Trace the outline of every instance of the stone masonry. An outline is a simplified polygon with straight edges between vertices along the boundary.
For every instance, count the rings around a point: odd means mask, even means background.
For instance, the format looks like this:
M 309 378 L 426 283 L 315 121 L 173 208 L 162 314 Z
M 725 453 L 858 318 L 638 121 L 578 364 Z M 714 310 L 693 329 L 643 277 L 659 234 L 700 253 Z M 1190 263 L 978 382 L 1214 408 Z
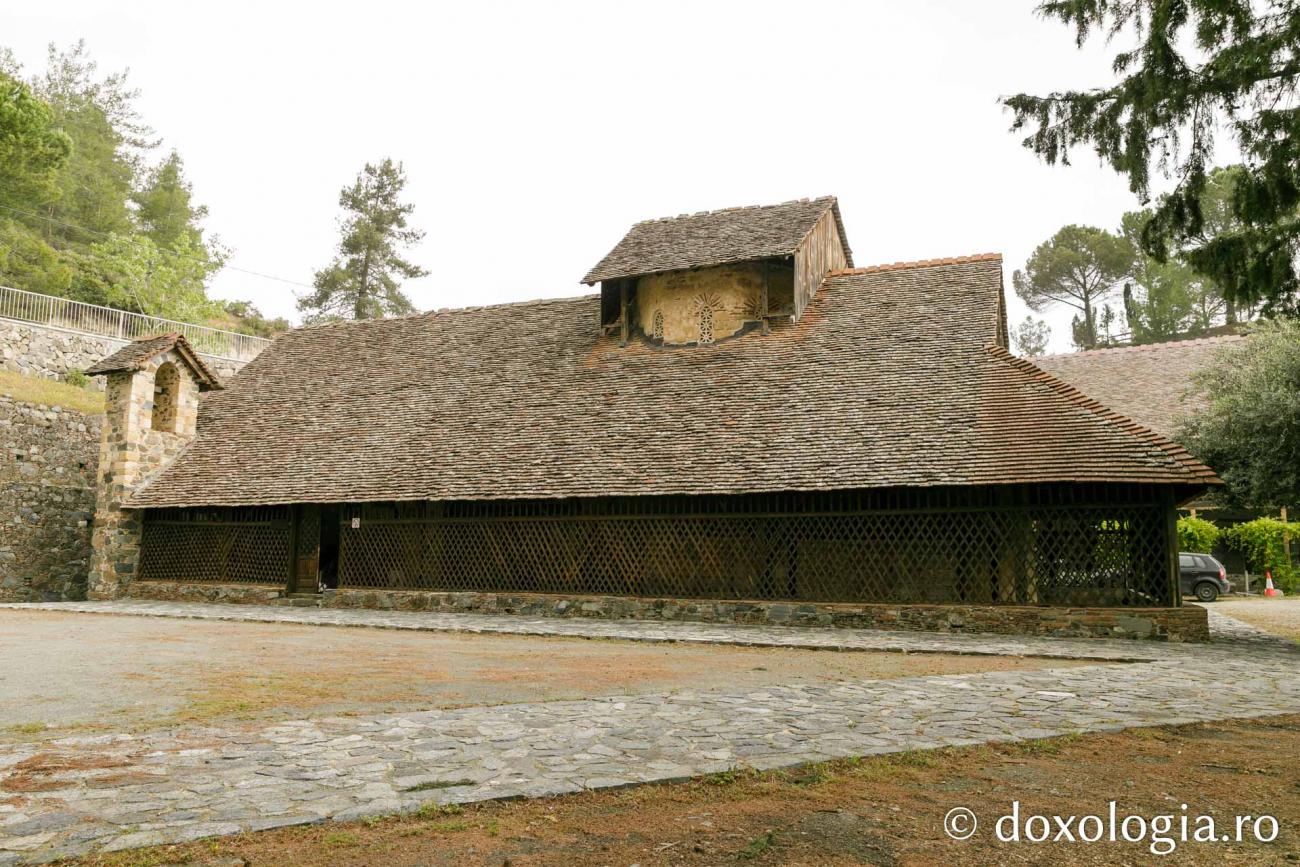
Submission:
M 31 323 L 0 319 L 0 368 L 30 375 L 64 380 L 70 372 L 80 372 L 126 345 L 131 341 Z M 233 376 L 246 362 L 203 355 L 202 360 L 223 380 Z M 94 387 L 102 388 L 96 381 Z
M 0 601 L 42 601 L 85 598 L 87 565 L 90 555 L 90 521 L 94 506 L 101 419 L 64 408 L 21 402 L 0 394 L 0 518 Z
M 138 511 L 123 508 L 122 504 L 131 492 L 175 457 L 194 435 L 197 417 L 199 385 L 186 361 L 174 348 L 153 356 L 135 371 L 119 371 L 107 374 L 105 421 L 99 460 L 98 485 L 88 592 L 91 599 L 109 599 L 118 596 L 134 577 L 138 563 L 142 520 Z M 170 362 L 179 374 L 175 412 L 169 419 L 175 432 L 154 430 L 155 376 L 160 367 Z
M 316 600 L 286 599 L 283 586 L 168 582 L 137 582 L 123 593 L 135 599 L 160 601 L 254 604 L 312 602 L 323 608 L 438 612 L 450 614 L 506 614 L 514 616 L 617 621 L 647 621 L 906 630 L 960 634 L 992 634 L 1087 638 L 1114 638 L 1177 641 L 1205 641 L 1210 637 L 1205 609 L 1199 606 L 1130 609 L 1042 606 L 854 604 L 704 600 L 504 593 L 368 590 L 325 591 Z

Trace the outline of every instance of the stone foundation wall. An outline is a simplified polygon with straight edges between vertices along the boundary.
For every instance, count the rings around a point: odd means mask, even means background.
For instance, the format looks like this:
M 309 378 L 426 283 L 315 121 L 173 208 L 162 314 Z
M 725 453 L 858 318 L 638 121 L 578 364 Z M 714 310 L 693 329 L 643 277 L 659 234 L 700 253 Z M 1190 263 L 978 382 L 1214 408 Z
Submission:
M 63 380 L 71 371 L 83 371 L 95 363 L 126 345 L 128 341 L 34 324 L 0 319 L 0 368 L 16 371 L 25 374 Z M 230 379 L 245 363 L 201 355 L 202 360 L 223 380 Z M 105 387 L 101 379 L 92 379 L 90 386 L 101 390 Z
M 317 599 L 282 599 L 284 603 L 320 605 L 324 607 L 460 613 L 488 613 L 533 616 L 680 621 L 848 628 L 871 628 L 947 632 L 1178 641 L 1209 641 L 1208 614 L 1203 607 L 1113 609 L 1109 608 L 953 605 L 831 604 L 596 597 L 570 597 L 528 594 L 361 590 L 326 591 Z M 273 602 L 283 596 L 283 588 L 264 585 L 209 585 L 161 582 L 136 582 L 127 591 L 131 597 L 161 600 L 248 603 Z
M 44 601 L 85 598 L 91 535 L 90 523 L 95 503 L 95 484 L 102 419 L 66 409 L 21 402 L 0 394 L 0 447 L 4 450 L 0 466 L 0 601 Z

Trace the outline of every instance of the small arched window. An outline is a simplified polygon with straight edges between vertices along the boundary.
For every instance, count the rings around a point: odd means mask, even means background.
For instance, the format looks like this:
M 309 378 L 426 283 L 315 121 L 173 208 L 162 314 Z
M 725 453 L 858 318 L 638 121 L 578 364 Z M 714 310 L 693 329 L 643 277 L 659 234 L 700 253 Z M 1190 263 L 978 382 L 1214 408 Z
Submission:
M 662 310 L 656 310 L 653 316 L 652 333 L 652 337 L 657 340 L 663 340 L 664 334 L 664 318 Z
M 177 424 L 180 390 L 180 376 L 173 362 L 165 362 L 155 371 L 153 403 L 151 426 L 153 430 L 162 432 L 175 433 Z
M 702 306 L 700 313 L 699 328 L 699 337 L 698 342 L 701 344 L 710 344 L 714 342 L 714 318 L 712 306 Z

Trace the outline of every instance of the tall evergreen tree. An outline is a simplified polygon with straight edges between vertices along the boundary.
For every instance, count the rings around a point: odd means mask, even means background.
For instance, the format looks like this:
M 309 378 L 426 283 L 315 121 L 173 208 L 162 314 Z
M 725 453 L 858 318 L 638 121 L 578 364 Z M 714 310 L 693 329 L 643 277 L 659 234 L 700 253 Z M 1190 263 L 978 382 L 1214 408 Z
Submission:
M 1018 326 L 1012 329 L 1012 336 L 1014 347 L 1020 356 L 1033 358 L 1045 355 L 1050 336 L 1050 328 L 1044 320 L 1027 315 Z
M 142 232 L 161 247 L 170 249 L 176 246 L 185 238 L 196 244 L 202 244 L 202 230 L 198 224 L 209 214 L 206 207 L 192 202 L 192 186 L 184 177 L 182 160 L 174 149 L 162 163 L 148 171 L 139 190 L 132 197 L 136 205 L 136 218 Z
M 1023 144 L 1049 163 L 1068 163 L 1071 150 L 1086 145 L 1129 180 L 1130 188 L 1145 202 L 1150 193 L 1152 170 L 1165 170 L 1178 179 L 1176 188 L 1160 201 L 1142 232 L 1142 247 L 1161 262 L 1178 249 L 1196 270 L 1214 280 L 1234 306 L 1263 303 L 1268 310 L 1300 311 L 1300 277 L 1297 273 L 1297 252 L 1300 248 L 1300 119 L 1300 0 L 1049 0 L 1038 5 L 1039 14 L 1073 27 L 1079 46 L 1091 37 L 1132 37 L 1137 45 L 1116 55 L 1112 65 L 1120 80 L 1107 86 L 1038 96 L 1022 93 L 1004 100 L 1014 115 L 1013 130 L 1031 129 Z M 1215 134 L 1224 128 L 1234 137 L 1246 161 L 1229 204 L 1235 228 L 1209 233 L 1202 198 L 1210 178 Z
M 45 209 L 44 231 L 47 237 L 63 243 L 88 243 L 96 235 L 106 233 L 130 234 L 132 227 L 128 204 L 143 155 L 154 143 L 149 129 L 141 120 L 134 106 L 139 92 L 127 86 L 127 72 L 114 73 L 101 77 L 82 40 L 63 52 L 49 45 L 47 70 L 32 80 L 36 93 L 51 106 L 56 124 L 70 136 L 73 145 L 71 155 L 59 178 L 60 196 Z
M 1051 238 L 1039 245 L 1031 255 L 1024 269 L 1013 273 L 1013 285 L 1018 295 L 1032 310 L 1039 312 L 1053 304 L 1064 304 L 1081 311 L 1074 329 L 1074 342 L 1082 349 L 1095 348 L 1099 341 L 1099 315 L 1104 312 L 1104 301 L 1116 291 L 1119 283 L 1128 272 L 1132 262 L 1132 252 L 1124 240 L 1104 230 L 1093 227 L 1071 225 L 1062 228 Z
M 55 126 L 53 114 L 48 105 L 33 95 L 29 86 L 0 71 L 0 205 L 24 212 L 52 202 L 59 196 L 58 178 L 71 153 L 72 145 L 70 138 Z M 9 210 L 0 217 L 9 219 L 21 215 Z
M 423 277 L 429 272 L 401 257 L 403 250 L 423 238 L 423 231 L 409 228 L 406 220 L 415 207 L 398 200 L 407 181 L 401 164 L 387 158 L 377 164 L 367 163 L 353 184 L 342 189 L 338 202 L 346 213 L 341 222 L 342 236 L 336 256 L 330 265 L 315 274 L 313 293 L 299 299 L 298 305 L 311 321 L 336 318 L 369 319 L 412 312 L 414 307 L 400 289 L 400 280 Z

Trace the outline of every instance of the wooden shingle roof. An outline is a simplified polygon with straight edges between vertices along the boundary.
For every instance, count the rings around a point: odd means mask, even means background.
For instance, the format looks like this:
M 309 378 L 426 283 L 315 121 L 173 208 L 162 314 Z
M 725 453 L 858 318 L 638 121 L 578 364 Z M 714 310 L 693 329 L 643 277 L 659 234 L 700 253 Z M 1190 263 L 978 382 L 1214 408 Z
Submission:
M 160 335 L 138 339 L 126 345 L 88 368 L 85 373 L 91 376 L 105 375 L 121 371 L 136 371 L 142 369 L 143 365 L 158 354 L 174 349 L 192 370 L 202 391 L 223 389 L 220 379 L 198 356 L 180 332 L 168 332 Z
M 599 333 L 596 296 L 462 309 L 400 318 L 309 327 L 285 334 L 201 405 L 197 438 L 178 459 L 133 497 L 137 507 L 431 499 L 544 498 L 1074 481 L 1110 481 L 1203 486 L 1216 477 L 1179 447 L 1117 415 L 998 347 L 1001 260 L 988 256 L 838 273 L 828 278 L 800 321 L 705 346 L 667 349 L 635 341 L 626 347 Z
M 806 199 L 768 206 L 740 207 L 645 221 L 635 224 L 624 237 L 581 281 L 589 285 L 606 280 L 791 255 L 827 210 L 832 210 L 848 263 L 853 263 L 836 198 L 829 196 L 810 200 Z
M 1222 336 L 1127 347 L 1118 347 L 1042 357 L 1035 360 L 1036 365 L 1070 383 L 1108 406 L 1169 437 L 1175 436 L 1180 421 L 1202 407 L 1204 400 L 1191 392 L 1193 375 L 1213 362 L 1215 355 L 1224 349 L 1241 345 L 1246 337 L 1226 335 Z

